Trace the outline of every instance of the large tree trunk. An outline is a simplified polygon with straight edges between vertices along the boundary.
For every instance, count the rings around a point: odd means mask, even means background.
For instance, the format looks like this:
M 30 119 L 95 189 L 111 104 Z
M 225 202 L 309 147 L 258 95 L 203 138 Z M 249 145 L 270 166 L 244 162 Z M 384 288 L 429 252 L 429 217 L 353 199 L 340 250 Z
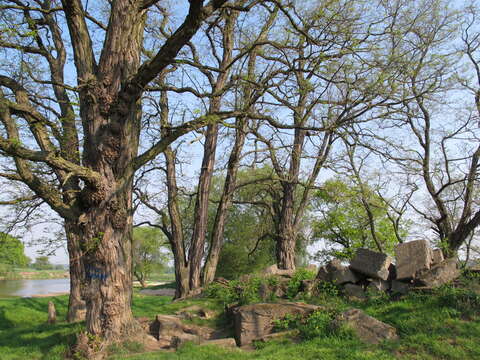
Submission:
M 83 225 L 84 238 L 82 243 L 84 255 L 84 262 L 86 281 L 85 299 L 87 307 L 86 322 L 87 332 L 100 337 L 108 342 L 113 342 L 129 335 L 135 334 L 138 330 L 131 311 L 132 283 L 132 229 L 131 196 L 130 187 L 127 187 L 104 207 L 95 208 L 86 214 Z
M 296 230 L 294 226 L 294 195 L 295 185 L 291 183 L 283 183 L 283 193 L 282 208 L 278 224 L 276 248 L 277 266 L 281 269 L 295 269 L 295 256 L 296 234 Z
M 83 294 L 82 295 L 83 283 L 85 280 L 85 274 L 83 262 L 82 252 L 80 248 L 80 239 L 81 235 L 80 230 L 75 224 L 67 220 L 65 223 L 65 229 L 67 240 L 67 245 L 69 257 L 70 287 L 69 302 L 68 306 L 67 319 L 68 322 L 85 321 L 86 310 L 86 306 Z

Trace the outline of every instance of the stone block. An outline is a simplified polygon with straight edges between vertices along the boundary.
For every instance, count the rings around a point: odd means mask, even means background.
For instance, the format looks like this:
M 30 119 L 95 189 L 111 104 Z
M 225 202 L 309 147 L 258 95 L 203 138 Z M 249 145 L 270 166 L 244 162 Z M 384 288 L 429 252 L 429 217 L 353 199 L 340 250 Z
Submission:
M 453 259 L 447 259 L 439 264 L 435 265 L 430 269 L 425 269 L 421 270 L 415 274 L 415 284 L 421 286 L 432 288 L 440 286 L 448 283 L 454 280 L 460 276 L 460 271 L 457 267 L 457 262 Z
M 357 250 L 356 254 L 351 263 L 349 267 L 355 271 L 370 277 L 385 280 L 387 280 L 389 276 L 389 268 L 392 262 L 392 258 L 386 254 L 362 248 Z
M 251 343 L 253 340 L 260 339 L 264 336 L 271 333 L 274 326 L 273 320 L 284 318 L 288 314 L 293 315 L 306 316 L 321 307 L 302 303 L 294 303 L 286 302 L 284 303 L 263 303 L 247 305 L 236 308 L 234 312 L 235 338 L 238 346 L 243 346 Z
M 396 329 L 390 325 L 382 322 L 366 314 L 362 311 L 358 309 L 351 309 L 345 312 L 344 312 L 336 317 L 333 322 L 333 326 L 337 327 L 342 325 L 346 325 L 354 331 L 360 340 L 366 343 L 373 344 L 377 344 L 385 340 L 397 340 L 398 337 Z
M 353 271 L 346 267 L 333 271 L 330 275 L 330 280 L 334 283 L 340 285 L 342 285 L 348 283 L 355 283 L 360 280 L 359 279 Z
M 396 260 L 397 280 L 412 279 L 419 270 L 430 269 L 432 261 L 432 251 L 427 240 L 418 240 L 399 244 L 395 247 L 396 256 Z

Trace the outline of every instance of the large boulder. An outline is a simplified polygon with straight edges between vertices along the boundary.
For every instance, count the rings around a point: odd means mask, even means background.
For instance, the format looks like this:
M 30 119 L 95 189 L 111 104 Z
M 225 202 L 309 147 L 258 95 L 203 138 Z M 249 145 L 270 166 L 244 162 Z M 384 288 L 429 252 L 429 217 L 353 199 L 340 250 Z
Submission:
M 454 280 L 460 276 L 460 271 L 457 267 L 457 262 L 453 259 L 448 259 L 434 266 L 430 269 L 425 269 L 418 271 L 415 275 L 415 284 L 426 287 L 431 288 L 437 287 L 450 282 Z
M 215 330 L 207 327 L 199 326 L 192 324 L 184 324 L 179 317 L 170 315 L 165 315 L 157 315 L 152 324 L 150 324 L 149 330 L 150 334 L 156 338 L 162 345 L 161 347 L 169 348 L 170 347 L 176 347 L 184 341 L 192 341 L 199 342 L 210 339 L 213 337 Z
M 333 259 L 323 266 L 319 268 L 316 278 L 319 281 L 333 282 L 337 284 L 342 285 L 346 283 L 355 283 L 360 280 L 358 276 L 347 267 L 342 264 L 340 260 L 336 259 Z
M 385 280 L 389 279 L 389 268 L 392 262 L 392 258 L 385 254 L 367 249 L 362 248 L 357 250 L 356 254 L 350 264 L 350 268 L 357 272 L 373 278 Z
M 385 340 L 394 340 L 399 339 L 395 328 L 372 317 L 366 314 L 362 310 L 356 309 L 351 309 L 342 313 L 335 318 L 333 322 L 334 327 L 345 325 L 353 330 L 360 340 L 366 343 L 377 344 Z
M 319 308 L 319 306 L 312 305 L 301 303 L 294 303 L 286 302 L 284 303 L 261 303 L 242 306 L 234 309 L 235 337 L 238 346 L 243 346 L 249 344 L 254 340 L 259 339 L 272 332 L 274 320 L 284 318 L 287 314 L 292 315 L 306 316 Z
M 416 273 L 422 270 L 430 269 L 433 258 L 433 253 L 427 241 L 425 239 L 398 244 L 395 249 L 396 255 L 396 263 L 397 279 L 401 280 L 414 278 Z

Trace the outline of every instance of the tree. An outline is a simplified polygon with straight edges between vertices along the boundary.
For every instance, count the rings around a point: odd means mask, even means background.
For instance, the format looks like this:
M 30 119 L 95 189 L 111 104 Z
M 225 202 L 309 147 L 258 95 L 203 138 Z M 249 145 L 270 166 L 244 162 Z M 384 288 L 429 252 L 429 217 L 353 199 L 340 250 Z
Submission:
M 265 18 L 265 24 L 259 29 L 254 27 L 250 34 L 254 40 L 248 42 L 241 37 L 242 32 L 239 28 L 248 18 L 237 10 L 223 9 L 203 32 L 211 46 L 208 53 L 203 54 L 206 59 L 211 58 L 211 65 L 201 61 L 198 50 L 193 44 L 189 44 L 189 50 L 180 63 L 194 69 L 189 71 L 189 77 L 193 77 L 198 71 L 200 79 L 192 82 L 192 87 L 202 80 L 206 82 L 203 92 L 194 89 L 166 73 L 158 79 L 157 86 L 160 96 L 156 104 L 159 113 L 162 133 L 166 136 L 170 130 L 172 121 L 180 115 L 170 110 L 178 107 L 170 105 L 175 98 L 171 93 L 184 92 L 191 93 L 203 103 L 207 118 L 214 118 L 220 110 L 231 107 L 236 116 L 233 123 L 226 125 L 234 128 L 234 136 L 233 143 L 226 166 L 226 174 L 211 231 L 208 233 L 212 179 L 214 175 L 219 135 L 222 128 L 218 123 L 213 122 L 198 136 L 204 139 L 202 149 L 202 162 L 195 188 L 182 189 L 179 184 L 178 175 L 179 154 L 183 144 L 169 146 L 164 150 L 165 166 L 154 164 L 152 170 L 159 169 L 165 173 L 165 184 L 167 195 L 166 203 L 152 201 L 155 195 L 136 188 L 139 200 L 156 213 L 160 220 L 158 226 L 162 229 L 170 243 L 174 259 L 176 282 L 176 298 L 183 298 L 197 294 L 201 287 L 212 281 L 214 276 L 222 243 L 227 214 L 235 188 L 236 178 L 247 133 L 248 113 L 265 89 L 256 90 L 247 80 L 257 78 L 264 83 L 269 79 L 257 74 L 256 63 L 258 48 L 270 29 L 276 16 L 277 11 L 265 6 L 258 16 Z M 187 219 L 182 215 L 184 198 L 182 191 L 190 191 L 193 208 Z M 239 83 L 232 80 L 246 77 L 246 81 Z M 244 67 L 240 62 L 246 56 L 248 60 Z M 179 86 L 170 85 L 176 80 L 180 82 Z M 229 101 L 229 96 L 241 100 Z M 246 4 L 245 0 L 238 4 Z
M 37 196 L 42 199 L 65 220 L 71 262 L 81 257 L 87 310 L 86 330 L 107 343 L 119 340 L 125 335 L 138 333 L 139 325 L 135 322 L 131 311 L 132 273 L 132 180 L 136 171 L 163 151 L 177 138 L 212 121 L 211 117 L 199 117 L 170 128 L 167 133 L 139 155 L 142 112 L 142 95 L 149 84 L 172 63 L 183 46 L 188 43 L 207 18 L 229 2 L 225 0 L 213 0 L 205 5 L 202 1 L 191 1 L 184 22 L 173 32 L 167 34 L 162 46 L 152 51 L 146 59 L 142 57 L 147 16 L 163 17 L 154 11 L 157 1 L 135 1 L 119 0 L 102 3 L 103 9 L 95 9 L 90 13 L 79 0 L 49 1 L 39 1 L 32 4 L 13 1 L 2 1 L 2 26 L 13 30 L 1 35 L 0 46 L 14 58 L 20 54 L 23 59 L 19 73 L 15 73 L 7 66 L 3 66 L 0 78 L 0 117 L 3 127 L 0 139 L 0 151 L 10 159 L 9 170 L 4 175 L 12 180 L 22 182 Z M 66 75 L 67 63 L 69 69 L 75 69 L 76 81 L 73 85 Z M 223 113 L 214 118 L 219 121 L 232 115 Z M 73 63 L 69 63 L 68 51 L 73 51 Z M 72 279 L 83 276 L 72 272 Z
M 10 235 L 4 233 L 0 233 L 0 264 L 7 265 L 13 267 L 24 267 L 29 264 L 30 260 L 24 253 L 24 246 L 22 242 L 18 239 Z
M 362 187 L 350 179 L 334 178 L 323 183 L 320 190 L 316 191 L 313 200 L 314 204 L 312 211 L 317 214 L 312 224 L 315 239 L 326 242 L 325 249 L 318 252 L 316 256 L 323 260 L 331 258 L 351 259 L 358 248 L 367 248 L 378 251 L 378 243 L 384 253 L 393 254 L 394 247 L 398 242 L 395 229 L 388 215 L 388 204 L 367 184 L 363 183 Z M 405 236 L 408 228 L 406 223 L 400 223 L 400 234 Z M 372 234 L 372 228 L 370 224 L 373 220 L 375 238 Z M 368 207 L 364 204 L 368 200 Z
M 397 65 L 405 69 L 398 80 L 398 98 L 403 99 L 392 114 L 384 118 L 380 127 L 385 133 L 372 129 L 363 132 L 366 146 L 388 160 L 391 167 L 396 167 L 404 176 L 406 184 L 414 191 L 425 195 L 426 202 L 416 201 L 411 197 L 408 203 L 427 224 L 448 257 L 455 257 L 480 223 L 480 213 L 477 190 L 480 149 L 478 142 L 479 89 L 480 75 L 478 68 L 478 35 L 473 29 L 476 24 L 476 11 L 464 11 L 465 21 L 461 30 L 459 12 L 449 9 L 443 1 L 426 1 L 421 3 L 422 11 L 417 14 L 405 12 L 397 24 L 399 31 L 391 35 L 396 48 Z M 459 64 L 474 69 L 463 78 L 459 76 L 463 71 Z M 459 52 L 454 47 L 458 40 L 463 45 Z M 468 105 L 468 94 L 473 101 Z M 408 69 L 404 64 L 413 64 Z
M 140 283 L 142 287 L 146 287 L 146 281 L 151 274 L 155 271 L 160 271 L 165 267 L 167 258 L 166 254 L 162 253 L 162 249 L 166 244 L 163 233 L 158 229 L 150 227 L 136 227 L 133 231 L 133 273 L 135 277 Z
M 276 220 L 276 251 L 278 268 L 295 269 L 295 253 L 300 225 L 305 214 L 311 194 L 321 170 L 326 166 L 337 137 L 335 133 L 337 129 L 353 122 L 363 120 L 366 114 L 378 107 L 387 105 L 390 86 L 397 74 L 387 66 L 380 65 L 382 59 L 388 59 L 390 55 L 377 53 L 378 44 L 385 41 L 392 18 L 381 13 L 381 2 L 370 7 L 370 3 L 351 1 L 317 1 L 296 3 L 296 7 L 282 8 L 282 20 L 278 25 L 277 36 L 270 39 L 262 54 L 277 74 L 265 97 L 259 103 L 263 110 L 251 115 L 253 119 L 263 120 L 252 127 L 251 131 L 262 146 L 280 184 L 280 207 L 274 208 Z M 295 200 L 295 195 L 299 190 L 302 194 Z
M 54 265 L 50 263 L 49 258 L 48 256 L 38 256 L 33 264 L 32 264 L 35 269 L 40 270 L 49 270 L 54 269 Z

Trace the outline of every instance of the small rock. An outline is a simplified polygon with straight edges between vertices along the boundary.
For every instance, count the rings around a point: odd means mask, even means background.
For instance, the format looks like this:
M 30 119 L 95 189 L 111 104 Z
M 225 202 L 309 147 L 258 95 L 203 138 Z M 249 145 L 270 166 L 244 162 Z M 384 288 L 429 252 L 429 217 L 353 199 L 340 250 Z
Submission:
M 326 266 L 321 266 L 323 267 L 320 267 L 316 276 L 316 279 L 320 280 L 318 281 L 322 281 L 326 282 L 329 281 L 329 274 Z
M 374 292 L 383 292 L 388 291 L 390 287 L 390 283 L 387 281 L 379 279 L 371 279 L 371 280 L 368 286 L 367 287 L 367 291 Z
M 362 300 L 366 299 L 366 295 L 362 287 L 363 286 L 352 284 L 346 284 L 343 289 L 343 291 L 346 297 L 350 299 L 358 300 Z
M 330 278 L 332 282 L 336 284 L 341 285 L 348 283 L 355 283 L 360 280 L 355 274 L 355 273 L 348 268 L 347 267 L 343 267 L 343 268 L 335 270 L 330 274 Z
M 434 266 L 430 269 L 425 269 L 421 270 L 415 274 L 415 284 L 429 288 L 437 287 L 450 282 L 454 280 L 460 276 L 460 271 L 457 267 L 457 262 L 453 259 L 448 259 Z
M 419 270 L 430 269 L 432 261 L 432 251 L 427 240 L 418 240 L 399 244 L 395 247 L 396 256 L 397 278 L 399 280 L 408 279 L 412 279 Z
M 229 348 L 235 348 L 237 347 L 236 342 L 234 338 L 224 338 L 220 339 L 208 340 L 201 342 L 202 345 L 215 345 L 220 347 Z
M 305 295 L 310 296 L 314 295 L 316 289 L 318 284 L 318 280 L 302 280 L 301 282 L 300 291 L 304 293 Z
M 357 251 L 355 256 L 351 262 L 350 268 L 362 274 L 366 275 L 370 277 L 384 280 L 388 279 L 390 273 L 389 268 L 392 262 L 392 258 L 388 255 L 367 249 L 360 248 Z
M 398 280 L 392 280 L 391 285 L 391 293 L 393 294 L 406 295 L 410 290 L 412 286 L 410 283 L 403 282 Z
M 281 269 L 278 268 L 277 264 L 274 264 L 270 266 L 263 270 L 263 274 L 266 275 L 288 276 L 290 276 L 291 277 L 295 271 L 294 269 L 285 270 Z
M 333 323 L 334 327 L 338 327 L 345 324 L 355 332 L 359 339 L 366 343 L 373 344 L 377 344 L 385 340 L 397 340 L 398 336 L 395 328 L 372 317 L 366 314 L 362 311 L 358 309 L 351 309 L 345 312 L 344 312 L 336 317 Z

